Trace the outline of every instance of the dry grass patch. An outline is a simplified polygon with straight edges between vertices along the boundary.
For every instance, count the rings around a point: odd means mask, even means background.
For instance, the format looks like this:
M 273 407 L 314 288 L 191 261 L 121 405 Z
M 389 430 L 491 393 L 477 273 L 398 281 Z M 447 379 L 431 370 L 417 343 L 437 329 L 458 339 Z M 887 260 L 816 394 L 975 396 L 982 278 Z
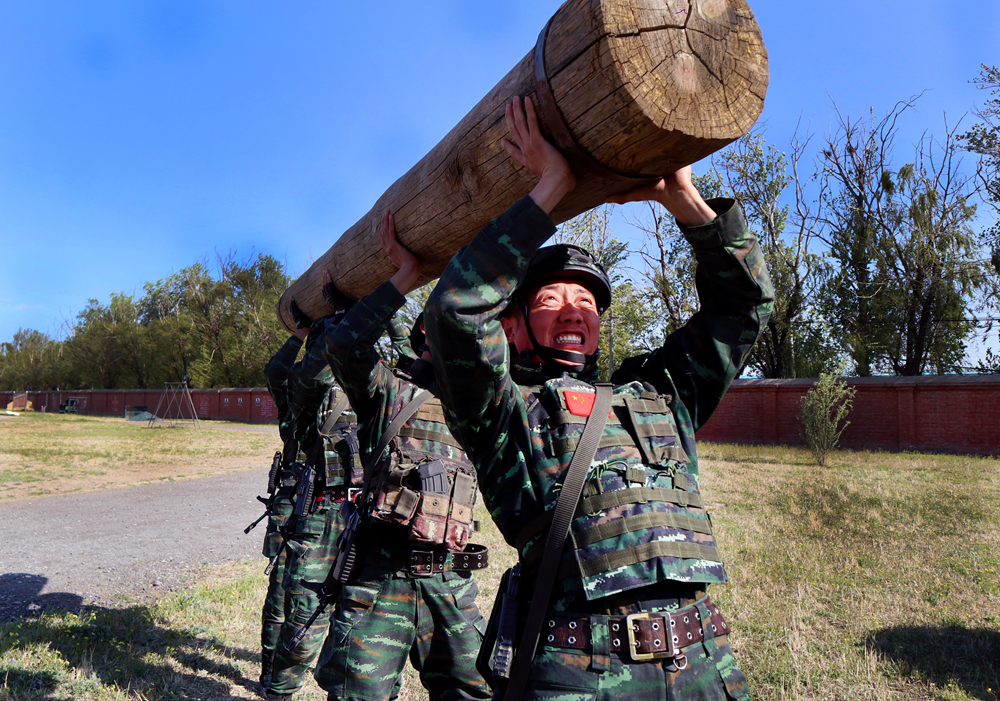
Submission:
M 277 434 L 222 429 L 228 424 L 202 422 L 202 427 L 147 428 L 145 422 L 130 422 L 116 418 L 63 415 L 27 414 L 17 418 L 0 422 L 0 500 L 134 485 L 146 482 L 209 475 L 260 466 L 269 463 L 277 442 Z
M 734 628 L 732 639 L 740 664 L 751 680 L 754 699 L 913 699 L 998 701 L 1000 672 L 1000 461 L 968 457 L 839 452 L 827 468 L 816 468 L 805 451 L 779 448 L 703 445 L 702 484 L 733 582 L 712 590 Z M 217 569 L 200 586 L 155 604 L 112 611 L 102 609 L 76 617 L 64 613 L 0 627 L 0 700 L 91 699 L 251 698 L 249 687 L 258 674 L 259 612 L 266 584 L 261 560 Z M 479 575 L 481 609 L 488 614 L 499 575 L 515 558 L 487 519 L 476 540 L 491 545 L 492 568 Z M 408 669 L 401 699 L 409 701 L 428 698 Z M 326 696 L 310 681 L 301 699 L 321 699 Z
M 1000 692 L 1000 460 L 962 456 L 838 452 L 826 468 L 816 467 L 807 451 L 787 448 L 704 445 L 702 449 L 702 482 L 733 583 L 714 592 L 735 621 L 734 647 L 759 699 L 912 699 L 997 699 Z

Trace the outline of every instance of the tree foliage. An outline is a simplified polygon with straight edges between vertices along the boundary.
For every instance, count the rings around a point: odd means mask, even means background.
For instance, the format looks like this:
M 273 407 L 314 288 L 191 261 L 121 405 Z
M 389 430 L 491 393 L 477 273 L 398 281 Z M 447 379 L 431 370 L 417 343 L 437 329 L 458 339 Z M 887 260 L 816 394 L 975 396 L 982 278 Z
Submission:
M 848 349 L 856 374 L 865 376 L 880 372 L 906 376 L 959 371 L 972 325 L 962 320 L 968 318 L 983 282 L 978 240 L 972 226 L 976 209 L 970 198 L 976 193 L 969 176 L 963 175 L 955 141 L 955 130 L 946 124 L 943 142 L 926 135 L 916 145 L 913 160 L 898 166 L 893 151 L 899 118 L 914 105 L 912 101 L 897 104 L 884 118 L 855 120 L 841 116 L 837 132 L 827 140 L 822 156 L 827 192 L 827 221 L 821 237 L 829 246 L 836 270 L 825 287 L 823 305 L 834 322 L 834 336 Z
M 815 243 L 820 227 L 821 206 L 811 202 L 805 194 L 807 186 L 817 179 L 816 174 L 800 175 L 800 165 L 808 140 L 793 139 L 790 157 L 772 144 L 767 143 L 760 132 L 751 132 L 721 154 L 716 163 L 729 189 L 741 207 L 762 248 L 775 291 L 775 304 L 771 317 L 748 361 L 748 366 L 766 378 L 791 378 L 810 375 L 815 370 L 832 369 L 838 362 L 837 351 L 815 334 L 809 322 L 810 305 L 829 274 L 825 257 L 815 252 Z M 784 201 L 790 189 L 792 202 Z M 817 199 L 821 204 L 823 195 L 822 189 Z
M 216 278 L 204 263 L 198 263 L 155 283 L 146 283 L 142 297 L 121 293 L 112 294 L 107 305 L 92 298 L 67 329 L 67 339 L 58 342 L 35 330 L 19 330 L 13 341 L 0 346 L 0 389 L 113 388 L 161 387 L 163 382 L 187 379 L 197 387 L 263 386 L 262 368 L 289 334 L 278 323 L 274 310 L 279 297 L 290 281 L 279 261 L 263 254 L 242 262 L 231 254 L 218 258 Z

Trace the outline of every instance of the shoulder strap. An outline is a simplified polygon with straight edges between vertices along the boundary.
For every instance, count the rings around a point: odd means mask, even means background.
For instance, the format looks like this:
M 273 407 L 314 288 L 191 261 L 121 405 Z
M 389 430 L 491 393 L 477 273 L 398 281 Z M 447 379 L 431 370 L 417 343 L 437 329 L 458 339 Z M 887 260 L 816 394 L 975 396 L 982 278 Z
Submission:
M 554 512 L 532 597 L 523 633 L 517 648 L 509 682 L 504 697 L 504 701 L 520 701 L 524 694 L 529 673 L 557 574 L 561 556 L 589 469 L 596 454 L 611 406 L 612 388 L 609 383 L 597 383 L 595 402 L 569 466 Z
M 319 432 L 322 436 L 328 436 L 336 423 L 338 423 L 348 405 L 349 400 L 346 392 L 340 392 L 338 397 Z
M 403 424 L 411 418 L 421 406 L 433 396 L 429 390 L 421 390 L 397 414 L 383 433 L 378 445 L 369 457 L 369 461 L 364 467 L 364 483 L 360 501 L 362 508 L 366 505 L 370 494 L 371 480 L 375 469 L 382 457 L 391 440 L 397 435 Z

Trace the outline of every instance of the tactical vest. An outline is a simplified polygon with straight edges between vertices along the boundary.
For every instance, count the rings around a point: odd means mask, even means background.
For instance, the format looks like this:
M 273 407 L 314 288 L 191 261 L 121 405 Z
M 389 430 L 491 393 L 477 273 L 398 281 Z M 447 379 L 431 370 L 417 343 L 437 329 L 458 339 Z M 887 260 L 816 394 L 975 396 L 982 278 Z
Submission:
M 375 476 L 381 483 L 372 514 L 376 519 L 405 527 L 410 541 L 426 545 L 442 545 L 455 552 L 463 551 L 472 529 L 472 515 L 477 489 L 475 472 L 458 443 L 448 430 L 440 400 L 432 397 L 402 427 L 390 446 L 389 455 L 380 465 L 381 474 Z
M 356 416 L 350 405 L 341 401 L 345 396 L 344 391 L 335 383 L 330 389 L 323 401 L 317 414 L 317 425 L 319 434 L 324 442 L 325 468 L 325 482 L 328 487 L 350 486 L 360 487 L 363 482 L 362 467 L 360 463 Z M 344 408 L 338 410 L 338 404 Z
M 561 577 L 580 576 L 586 598 L 590 600 L 666 580 L 718 583 L 727 579 L 708 516 L 702 503 L 697 477 L 688 470 L 690 460 L 681 445 L 669 395 L 660 395 L 638 381 L 616 387 L 611 410 L 572 525 L 569 543 L 574 562 L 565 557 Z M 539 563 L 559 490 L 596 397 L 593 386 L 567 376 L 550 380 L 534 392 L 524 391 L 532 441 L 536 456 L 545 458 L 535 471 L 542 493 L 546 495 L 546 511 L 527 524 L 515 539 L 524 567 L 531 568 Z

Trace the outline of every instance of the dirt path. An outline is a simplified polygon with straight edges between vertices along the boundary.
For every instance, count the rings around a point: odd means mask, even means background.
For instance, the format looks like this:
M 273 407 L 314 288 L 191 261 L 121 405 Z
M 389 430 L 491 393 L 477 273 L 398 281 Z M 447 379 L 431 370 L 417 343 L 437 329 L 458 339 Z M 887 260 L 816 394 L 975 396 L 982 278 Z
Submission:
M 0 621 L 32 613 L 50 605 L 73 609 L 83 604 L 114 605 L 136 600 L 149 600 L 183 587 L 204 564 L 259 556 L 263 535 L 263 524 L 246 536 L 242 529 L 264 511 L 255 497 L 267 482 L 266 467 L 203 478 L 117 489 L 46 497 L 0 503 Z

